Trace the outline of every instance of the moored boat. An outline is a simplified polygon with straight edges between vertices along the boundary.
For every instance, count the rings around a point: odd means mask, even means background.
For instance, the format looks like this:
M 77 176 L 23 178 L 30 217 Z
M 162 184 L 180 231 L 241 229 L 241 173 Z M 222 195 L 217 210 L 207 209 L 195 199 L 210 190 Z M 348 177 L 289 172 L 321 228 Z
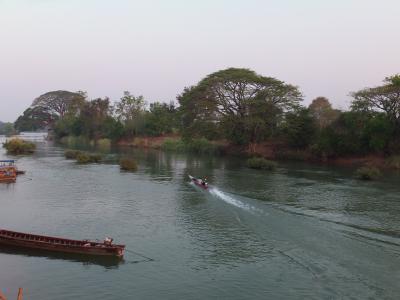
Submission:
M 17 173 L 17 169 L 15 165 L 15 161 L 13 160 L 0 160 L 0 184 L 1 182 L 6 183 L 11 183 L 16 181 Z
M 209 186 L 208 187 L 208 183 L 204 180 L 196 178 L 190 175 L 188 175 L 191 180 L 195 185 L 200 187 L 201 188 L 205 190 L 207 190 Z
M 5 230 L 0 230 L 0 244 L 21 247 L 26 248 L 41 249 L 51 251 L 70 253 L 75 253 L 92 255 L 103 256 L 113 256 L 122 258 L 124 254 L 125 245 L 121 245 L 113 244 L 113 239 L 107 238 L 102 242 L 97 242 L 86 240 L 74 240 L 56 237 L 44 236 L 18 232 Z

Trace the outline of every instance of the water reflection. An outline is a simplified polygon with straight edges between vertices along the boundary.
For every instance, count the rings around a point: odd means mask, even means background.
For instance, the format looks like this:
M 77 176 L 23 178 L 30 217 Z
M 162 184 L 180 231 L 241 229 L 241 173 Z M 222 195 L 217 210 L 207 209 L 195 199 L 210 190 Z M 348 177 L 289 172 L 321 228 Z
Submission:
M 0 245 L 0 254 L 18 255 L 27 257 L 31 257 L 44 258 L 50 260 L 61 260 L 79 263 L 81 263 L 84 265 L 98 265 L 103 267 L 107 269 L 117 269 L 120 265 L 125 263 L 125 260 L 115 257 L 111 257 L 93 256 L 81 254 L 55 252 L 37 249 L 24 248 L 5 245 Z

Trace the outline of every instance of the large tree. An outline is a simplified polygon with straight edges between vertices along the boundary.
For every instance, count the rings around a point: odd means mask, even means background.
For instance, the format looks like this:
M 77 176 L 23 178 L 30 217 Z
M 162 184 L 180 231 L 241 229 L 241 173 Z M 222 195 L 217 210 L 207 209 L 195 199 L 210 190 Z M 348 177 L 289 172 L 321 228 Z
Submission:
M 48 92 L 40 96 L 33 101 L 32 107 L 41 107 L 47 110 L 50 114 L 55 115 L 62 119 L 67 113 L 74 113 L 78 112 L 85 102 L 86 94 L 83 92 L 72 92 L 61 90 Z
M 125 91 L 123 96 L 119 102 L 115 103 L 114 108 L 114 113 L 118 120 L 125 125 L 125 133 L 130 136 L 140 133 L 144 130 L 144 115 L 146 103 L 143 96 L 136 97 L 129 92 Z
M 400 130 L 400 75 L 394 75 L 394 76 L 386 78 L 383 85 L 377 87 L 371 88 L 367 88 L 351 94 L 354 99 L 352 103 L 352 109 L 356 111 L 362 111 L 366 113 L 370 113 L 376 111 L 381 111 L 385 113 L 388 117 L 390 121 L 394 123 L 398 130 Z
M 24 111 L 22 115 L 18 117 L 14 124 L 15 129 L 19 131 L 34 131 L 45 128 L 53 123 L 57 119 L 57 115 L 51 114 L 46 108 L 39 106 L 34 107 L 30 107 Z
M 187 89 L 178 99 L 182 107 L 183 115 L 189 117 L 186 119 L 189 124 L 201 121 L 221 125 L 222 130 L 227 137 L 236 143 L 245 144 L 258 141 L 260 137 L 271 135 L 284 113 L 291 111 L 299 106 L 302 96 L 298 88 L 271 77 L 264 77 L 248 69 L 229 68 L 209 75 L 199 82 L 197 86 Z
M 333 109 L 331 104 L 327 98 L 323 97 L 316 97 L 308 107 L 311 114 L 315 120 L 319 128 L 324 128 L 331 124 L 335 119 L 337 119 L 340 113 L 338 110 Z

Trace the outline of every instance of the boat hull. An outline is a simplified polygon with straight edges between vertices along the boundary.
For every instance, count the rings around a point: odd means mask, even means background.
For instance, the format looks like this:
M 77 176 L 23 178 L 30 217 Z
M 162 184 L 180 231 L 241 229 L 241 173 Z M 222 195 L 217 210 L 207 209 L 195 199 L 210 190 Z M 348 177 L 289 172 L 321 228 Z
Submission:
M 204 190 L 208 190 L 208 185 L 206 185 L 206 186 L 200 183 L 200 180 L 190 175 L 188 175 L 192 182 L 197 186 L 203 189 Z
M 90 255 L 123 257 L 125 248 L 125 245 L 108 245 L 87 241 L 80 241 L 34 235 L 1 230 L 0 233 L 0 244 L 10 246 L 44 250 L 58 252 L 82 254 Z

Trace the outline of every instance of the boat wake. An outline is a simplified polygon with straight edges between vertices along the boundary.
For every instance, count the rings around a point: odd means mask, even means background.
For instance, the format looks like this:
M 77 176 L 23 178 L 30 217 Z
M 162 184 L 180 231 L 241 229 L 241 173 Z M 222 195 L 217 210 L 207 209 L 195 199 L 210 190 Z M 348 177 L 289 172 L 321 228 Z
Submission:
M 223 192 L 216 188 L 210 188 L 209 191 L 211 195 L 222 200 L 223 201 L 229 204 L 242 209 L 253 212 L 261 212 L 263 211 L 259 209 L 254 206 L 234 198 L 228 194 Z

